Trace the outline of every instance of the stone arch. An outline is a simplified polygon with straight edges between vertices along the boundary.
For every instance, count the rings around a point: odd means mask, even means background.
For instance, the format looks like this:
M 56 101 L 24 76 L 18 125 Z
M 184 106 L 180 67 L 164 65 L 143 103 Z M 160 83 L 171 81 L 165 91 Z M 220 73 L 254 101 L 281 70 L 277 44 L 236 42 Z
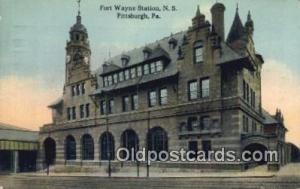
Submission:
M 93 160 L 94 158 L 94 141 L 91 135 L 89 134 L 84 134 L 81 139 L 81 154 L 82 160 Z
M 54 139 L 50 137 L 48 137 L 44 140 L 43 144 L 45 157 L 45 162 L 47 165 L 51 165 L 55 164 L 56 154 L 56 143 Z
M 129 151 L 128 159 L 132 159 L 133 157 L 135 160 L 135 156 L 134 155 L 139 149 L 139 140 L 138 136 L 134 130 L 132 129 L 127 129 L 122 133 L 121 138 L 121 146 L 124 148 L 128 149 Z M 122 157 L 124 158 L 127 154 L 124 152 L 123 151 Z M 132 154 L 131 152 L 133 148 L 134 154 Z
M 156 126 L 156 127 L 151 128 L 147 135 L 147 138 L 148 150 L 157 152 L 158 153 L 162 151 L 168 151 L 168 135 L 166 131 L 161 127 L 160 126 Z
M 255 163 L 261 164 L 265 164 L 267 163 L 265 155 L 265 153 L 268 149 L 264 144 L 258 143 L 251 143 L 247 145 L 246 145 L 243 150 L 243 152 L 248 151 L 250 151 L 252 155 L 246 156 L 244 157 L 249 158 L 252 160 L 250 161 L 254 161 L 252 156 L 253 154 L 254 156 L 253 152 L 257 151 L 261 152 L 263 156 L 261 160 L 258 162 Z
M 109 132 L 107 131 L 101 134 L 99 142 L 100 152 L 100 159 L 103 160 L 114 160 L 115 158 L 115 150 L 114 152 L 115 147 L 115 143 L 113 135 Z
M 75 138 L 71 135 L 68 135 L 65 139 L 65 159 L 68 160 L 76 160 L 76 142 Z

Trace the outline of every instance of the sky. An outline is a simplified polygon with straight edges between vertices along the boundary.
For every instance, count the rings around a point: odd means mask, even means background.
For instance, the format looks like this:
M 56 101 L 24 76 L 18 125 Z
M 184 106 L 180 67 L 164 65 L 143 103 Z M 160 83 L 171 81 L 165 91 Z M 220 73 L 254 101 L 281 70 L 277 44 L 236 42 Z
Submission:
M 0 0 L 0 122 L 9 123 L 36 130 L 44 124 L 51 122 L 51 112 L 46 106 L 61 95 L 63 89 L 65 62 L 65 46 L 69 36 L 69 29 L 75 23 L 77 11 L 77 4 L 75 0 Z M 228 33 L 238 4 L 240 17 L 244 23 L 249 9 L 255 24 L 254 39 L 256 51 L 263 55 L 265 62 L 262 73 L 262 91 L 263 107 L 274 115 L 276 108 L 280 108 L 284 114 L 286 127 L 288 128 L 287 139 L 300 146 L 300 99 L 300 61 L 300 7 L 300 0 L 218 0 L 226 6 L 225 17 L 225 32 Z M 113 56 L 123 52 L 155 41 L 176 32 L 186 30 L 191 24 L 191 19 L 195 14 L 197 5 L 201 6 L 200 11 L 205 14 L 207 20 L 211 20 L 210 9 L 216 0 L 150 0 L 82 0 L 81 7 L 82 22 L 87 27 L 92 53 L 92 70 L 98 68 L 109 56 Z M 158 5 L 173 5 L 177 7 L 177 12 L 161 12 L 161 19 L 147 20 L 116 19 L 116 11 L 107 12 L 99 10 L 100 5 L 115 5 L 113 4 L 153 6 Z

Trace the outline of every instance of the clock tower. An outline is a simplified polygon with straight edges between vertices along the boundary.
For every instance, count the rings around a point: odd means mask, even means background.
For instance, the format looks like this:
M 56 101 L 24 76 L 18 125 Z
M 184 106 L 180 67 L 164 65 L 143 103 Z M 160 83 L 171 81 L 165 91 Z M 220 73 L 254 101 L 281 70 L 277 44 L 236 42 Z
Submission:
M 91 52 L 89 43 L 87 30 L 85 26 L 84 26 L 81 21 L 80 8 L 79 0 L 78 3 L 78 14 L 76 18 L 76 23 L 70 28 L 69 37 L 70 37 L 66 45 L 66 67 L 65 80 L 65 84 L 68 85 L 85 80 L 91 77 L 90 66 L 90 62 Z

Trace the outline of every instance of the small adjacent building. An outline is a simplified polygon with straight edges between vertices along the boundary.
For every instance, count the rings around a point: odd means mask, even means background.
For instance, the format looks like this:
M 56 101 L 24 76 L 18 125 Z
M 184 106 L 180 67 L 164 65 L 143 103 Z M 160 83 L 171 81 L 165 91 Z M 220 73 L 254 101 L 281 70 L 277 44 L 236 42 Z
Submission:
M 38 141 L 38 132 L 32 131 L 11 125 L 10 124 L 0 123 L 0 172 L 12 172 L 16 173 L 19 172 L 36 171 L 36 162 L 38 147 L 39 146 Z

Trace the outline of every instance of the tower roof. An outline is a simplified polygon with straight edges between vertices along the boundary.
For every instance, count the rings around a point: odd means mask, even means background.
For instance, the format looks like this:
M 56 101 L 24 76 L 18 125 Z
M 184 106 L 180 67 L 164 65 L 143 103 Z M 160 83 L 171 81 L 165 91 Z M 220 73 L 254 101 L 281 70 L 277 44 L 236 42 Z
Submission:
M 74 31 L 78 32 L 82 32 L 87 33 L 87 29 L 86 28 L 81 22 L 81 17 L 79 13 L 76 18 L 76 23 L 71 27 L 70 32 L 76 32 Z
M 70 32 L 82 32 L 87 33 L 87 29 L 86 28 L 81 22 L 80 7 L 80 0 L 77 0 L 78 6 L 78 13 L 76 19 L 76 23 L 71 27 Z
M 225 6 L 221 3 L 217 2 L 211 7 L 211 11 L 218 10 L 223 10 L 224 12 L 225 8 Z
M 238 11 L 238 7 L 237 6 L 235 17 L 233 22 L 229 33 L 226 41 L 228 42 L 226 43 L 230 43 L 236 40 L 241 39 L 244 34 L 245 30 L 245 29 L 241 21 Z

